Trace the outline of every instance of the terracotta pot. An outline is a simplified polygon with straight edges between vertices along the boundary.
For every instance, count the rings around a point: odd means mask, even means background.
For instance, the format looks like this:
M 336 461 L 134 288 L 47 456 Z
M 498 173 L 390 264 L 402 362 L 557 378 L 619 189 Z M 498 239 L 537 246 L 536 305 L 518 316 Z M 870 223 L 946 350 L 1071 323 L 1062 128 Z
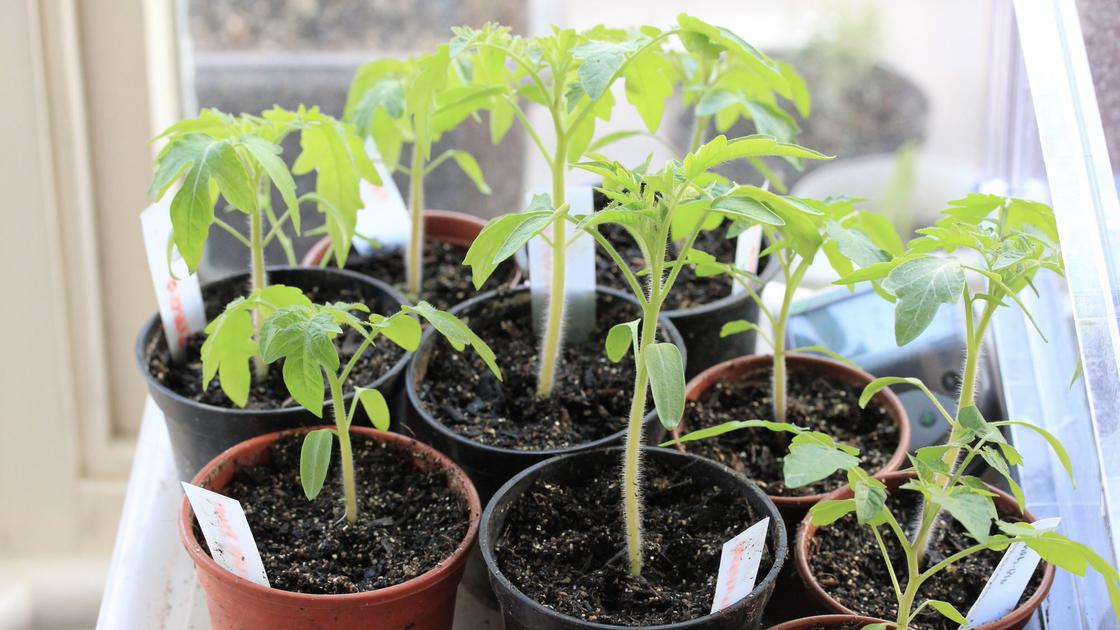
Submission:
M 841 628 L 847 625 L 853 625 L 860 627 L 870 624 L 884 622 L 882 620 L 854 615 L 837 614 L 835 615 L 821 615 L 792 620 L 773 626 L 768 630 L 815 630 L 819 628 Z
M 484 219 L 464 213 L 440 210 L 423 210 L 425 240 L 442 242 L 468 248 L 487 223 Z M 304 266 L 318 267 L 331 247 L 330 237 L 323 237 L 312 246 L 301 261 Z
M 184 498 L 180 516 L 180 539 L 195 562 L 197 575 L 206 594 L 212 627 L 218 629 L 355 628 L 408 628 L 416 630 L 449 630 L 452 626 L 457 588 L 468 552 L 476 540 L 481 512 L 477 493 L 464 472 L 442 454 L 416 440 L 394 433 L 385 433 L 361 426 L 350 429 L 353 435 L 375 440 L 412 454 L 417 466 L 435 466 L 447 472 L 449 485 L 468 502 L 470 522 L 467 533 L 450 557 L 422 575 L 400 584 L 368 592 L 340 595 L 304 594 L 264 587 L 239 577 L 219 566 L 201 546 L 194 533 L 194 516 L 188 501 Z M 268 456 L 268 447 L 282 435 L 310 431 L 306 428 L 265 435 L 240 443 L 215 458 L 200 471 L 191 483 L 221 493 L 238 469 L 255 465 Z
M 859 613 L 848 608 L 828 594 L 813 575 L 809 560 L 809 550 L 812 539 L 818 528 L 812 524 L 807 515 L 800 525 L 795 538 L 795 563 L 796 569 L 809 595 L 817 606 L 831 612 L 851 615 Z M 1020 606 L 999 620 L 969 630 L 1016 630 L 1023 628 L 1046 597 L 1054 581 L 1056 567 L 1044 563 L 1043 579 L 1036 591 Z M 1002 514 L 1018 513 L 1018 506 L 1013 497 L 997 488 L 988 484 L 987 489 L 995 494 L 994 500 L 998 512 Z M 894 472 L 881 477 L 890 492 L 916 476 L 911 472 Z M 850 499 L 853 495 L 850 486 L 845 486 L 827 495 L 827 499 Z M 1032 522 L 1037 519 L 1028 511 L 1022 514 L 1024 521 Z
M 565 454 L 541 462 L 513 476 L 495 495 L 485 509 L 479 543 L 492 585 L 499 601 L 507 630 L 620 630 L 623 626 L 590 622 L 560 613 L 526 596 L 501 572 L 497 559 L 497 545 L 512 506 L 538 481 L 561 484 L 582 477 L 593 461 L 606 457 L 618 462 L 622 456 L 622 448 L 609 448 Z M 759 575 L 753 590 L 744 598 L 715 613 L 682 622 L 650 626 L 651 630 L 748 630 L 760 627 L 765 606 L 775 588 L 775 580 L 785 562 L 788 546 L 785 528 L 774 505 L 755 484 L 742 475 L 719 463 L 690 454 L 652 447 L 643 447 L 643 457 L 672 461 L 672 466 L 712 485 L 744 497 L 756 512 L 771 518 L 767 539 L 774 562 L 765 575 Z
M 690 380 L 686 386 L 686 398 L 690 401 L 696 400 L 722 380 L 736 381 L 747 375 L 769 369 L 773 360 L 772 355 L 749 355 L 714 365 Z M 809 354 L 787 354 L 787 372 L 791 375 L 808 371 L 834 379 L 864 386 L 875 379 L 872 375 L 837 361 Z M 910 443 L 910 424 L 904 407 L 896 395 L 888 388 L 884 388 L 872 400 L 882 406 L 898 428 L 899 444 L 889 460 L 876 475 L 899 470 L 906 461 Z M 788 531 L 792 534 L 794 528 L 805 516 L 810 508 L 823 498 L 824 494 L 801 496 L 770 496 L 786 521 Z M 682 422 L 672 434 L 676 438 L 687 432 L 686 422 Z M 686 450 L 686 444 L 677 444 L 678 450 Z

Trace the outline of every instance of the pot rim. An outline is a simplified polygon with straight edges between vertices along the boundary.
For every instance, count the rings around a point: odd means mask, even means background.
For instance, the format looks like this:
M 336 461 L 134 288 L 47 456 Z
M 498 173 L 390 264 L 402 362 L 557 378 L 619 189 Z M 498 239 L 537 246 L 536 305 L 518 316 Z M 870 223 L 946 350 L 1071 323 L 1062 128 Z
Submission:
M 486 220 L 471 214 L 454 211 L 435 209 L 423 209 L 422 216 L 426 224 L 428 220 L 461 221 L 475 225 L 481 230 L 486 224 Z M 300 265 L 304 267 L 318 268 L 322 260 L 332 243 L 330 236 L 324 236 L 315 242 L 300 261 Z
M 663 311 L 662 315 L 673 319 L 685 317 L 705 315 L 718 311 L 738 302 L 752 299 L 746 291 L 731 293 L 714 301 L 691 307 Z M 769 257 L 765 257 L 767 263 L 761 274 L 757 274 L 757 280 L 751 282 L 752 287 L 757 293 L 777 276 L 780 266 L 771 261 Z
M 899 443 L 891 457 L 873 476 L 877 478 L 898 470 L 907 460 L 911 438 L 911 427 L 905 408 L 896 394 L 888 387 L 884 387 L 872 399 L 883 407 L 898 429 Z M 709 389 L 703 386 L 706 381 L 716 383 L 725 372 L 735 372 L 739 378 L 746 374 L 758 371 L 772 365 L 773 354 L 752 354 L 722 362 L 712 366 L 692 378 L 686 385 L 686 400 L 694 401 Z M 786 353 L 787 360 L 792 372 L 793 366 L 808 367 L 814 370 L 826 369 L 844 375 L 840 378 L 865 385 L 873 381 L 875 377 L 864 371 L 833 359 L 805 353 Z M 796 496 L 767 495 L 779 508 L 786 507 L 808 508 L 828 496 L 830 492 Z M 685 421 L 683 420 L 671 434 L 676 438 L 682 434 Z M 677 444 L 677 450 L 685 450 L 683 444 Z
M 264 417 L 306 413 L 304 409 L 298 406 L 285 408 L 251 409 L 236 407 L 223 407 L 194 400 L 185 396 L 163 384 L 151 374 L 148 364 L 146 351 L 149 337 L 156 334 L 163 334 L 160 313 L 156 312 L 141 329 L 135 344 L 135 357 L 138 367 L 150 390 L 155 390 L 168 397 L 188 406 L 237 417 L 242 416 Z M 325 273 L 342 275 L 360 283 L 371 284 L 402 306 L 407 303 L 405 297 L 397 290 L 380 280 L 343 269 L 277 265 L 266 267 L 266 274 L 278 271 L 305 273 Z M 368 388 L 377 388 L 405 370 L 413 353 L 406 351 L 391 368 L 368 385 L 362 386 Z M 239 273 L 210 282 L 206 286 L 224 282 L 231 282 L 243 276 L 247 277 L 249 273 Z M 352 400 L 353 392 L 344 394 L 344 400 Z
M 768 630 L 805 630 L 812 625 L 804 625 L 813 623 L 822 624 L 834 624 L 857 623 L 861 624 L 882 623 L 891 623 L 880 619 L 860 615 L 840 614 L 825 614 L 821 615 L 814 615 L 786 621 L 779 623 Z
M 193 531 L 194 514 L 188 499 L 184 495 L 180 511 L 179 526 L 180 540 L 198 569 L 237 591 L 239 597 L 260 600 L 286 600 L 291 604 L 318 608 L 356 604 L 369 605 L 389 603 L 432 587 L 466 561 L 467 554 L 476 540 L 481 520 L 481 506 L 478 494 L 465 472 L 446 456 L 428 445 L 398 433 L 381 432 L 369 427 L 351 427 L 351 432 L 414 455 L 419 454 L 433 462 L 457 483 L 460 496 L 466 500 L 469 512 L 467 533 L 450 555 L 422 574 L 399 584 L 375 590 L 344 594 L 308 594 L 263 586 L 234 574 L 221 567 L 202 548 Z M 207 480 L 227 465 L 237 466 L 235 458 L 243 452 L 258 446 L 265 447 L 283 436 L 306 433 L 318 429 L 334 428 L 323 425 L 269 433 L 242 442 L 230 448 L 206 464 L 190 482 L 205 489 Z
M 639 627 L 643 630 L 683 630 L 700 627 L 711 618 L 724 613 L 731 614 L 748 605 L 753 595 L 775 582 L 788 557 L 788 540 L 784 522 L 778 509 L 764 492 L 752 481 L 740 473 L 717 462 L 690 453 L 643 445 L 641 449 L 645 456 L 677 457 L 692 460 L 689 465 L 701 465 L 737 480 L 767 508 L 770 525 L 767 541 L 774 551 L 774 559 L 768 572 L 761 580 L 757 580 L 750 594 L 718 612 L 681 622 Z M 621 630 L 635 627 L 595 623 L 564 614 L 547 607 L 526 595 L 511 582 L 499 569 L 493 553 L 496 540 L 491 540 L 490 526 L 480 528 L 479 537 L 479 547 L 490 577 L 501 582 L 503 586 L 522 598 L 536 613 L 554 616 L 598 630 Z M 482 522 L 488 524 L 492 522 L 500 500 L 505 498 L 518 483 L 550 466 L 567 459 L 579 457 L 591 457 L 623 452 L 623 447 L 617 446 L 567 453 L 539 462 L 523 470 L 512 477 L 494 494 L 483 512 Z
M 796 570 L 801 580 L 818 602 L 840 614 L 859 615 L 836 600 L 824 590 L 816 579 L 809 564 L 809 553 L 808 546 L 819 527 L 812 524 L 810 515 L 806 515 L 798 527 L 794 552 Z M 1043 561 L 1044 568 L 1042 580 L 1035 592 L 1024 602 L 1003 617 L 993 622 L 971 628 L 969 630 L 998 630 L 1028 619 L 1040 606 L 1047 596 L 1055 578 L 1056 570 L 1054 565 Z M 917 475 L 912 471 L 897 471 L 884 474 L 879 478 L 888 484 L 913 479 Z M 989 484 L 985 484 L 988 490 L 996 494 L 996 504 L 1017 505 L 1014 498 L 1002 490 Z M 845 485 L 826 495 L 825 500 L 850 498 L 852 493 L 850 485 Z M 1028 510 L 1023 510 L 1022 515 L 1027 522 L 1033 522 L 1038 519 Z
M 417 385 L 417 362 L 410 360 L 405 377 L 405 389 L 409 404 L 427 425 L 431 427 L 442 436 L 462 445 L 482 451 L 495 456 L 532 457 L 565 455 L 580 451 L 598 448 L 612 443 L 627 432 L 626 426 L 616 432 L 595 440 L 565 447 L 536 450 L 522 450 L 485 444 L 461 435 L 443 424 L 430 413 L 419 396 Z M 452 307 L 449 312 L 458 316 L 465 310 L 489 300 L 529 292 L 530 288 L 524 284 L 511 289 L 493 290 L 480 293 Z M 684 341 L 676 327 L 663 314 L 659 319 L 660 324 L 681 353 L 683 362 L 687 367 L 687 353 Z M 434 342 L 434 330 L 426 329 L 414 354 L 420 357 Z M 595 291 L 636 303 L 630 294 L 607 287 L 598 286 Z M 643 426 L 656 419 L 656 409 L 643 416 Z

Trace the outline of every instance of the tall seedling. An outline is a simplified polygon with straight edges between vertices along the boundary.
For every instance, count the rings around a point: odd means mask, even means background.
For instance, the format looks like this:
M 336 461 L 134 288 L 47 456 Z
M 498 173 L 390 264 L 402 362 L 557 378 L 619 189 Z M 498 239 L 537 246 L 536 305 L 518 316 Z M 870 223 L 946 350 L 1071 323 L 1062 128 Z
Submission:
M 280 285 L 272 285 L 230 303 L 214 322 L 209 340 L 219 351 L 202 355 L 207 384 L 214 373 L 244 368 L 252 358 L 267 364 L 283 360 L 283 380 L 291 398 L 319 418 L 323 417 L 325 379 L 329 393 L 335 428 L 315 430 L 306 435 L 301 453 L 300 478 L 306 496 L 313 501 L 324 485 L 335 437 L 339 445 L 346 519 L 352 524 L 356 522 L 358 513 L 353 460 L 349 432 L 357 407 L 361 405 L 374 426 L 380 430 L 389 430 L 389 405 L 377 389 L 357 388 L 348 411 L 342 390 L 351 372 L 380 335 L 407 351 L 413 351 L 418 346 L 422 330 L 414 315 L 424 318 L 459 351 L 470 345 L 499 380 L 503 377 L 491 349 L 457 318 L 422 301 L 415 306 L 405 306 L 390 318 L 372 312 L 362 303 L 314 304 L 297 288 Z M 363 339 L 345 365 L 340 361 L 336 341 L 349 328 Z M 259 339 L 253 337 L 250 312 L 264 313 Z M 220 384 L 226 389 L 224 377 Z
M 447 150 L 432 159 L 432 147 L 445 134 L 489 104 L 505 87 L 472 82 L 472 69 L 464 56 L 451 60 L 447 45 L 442 45 L 433 53 L 404 61 L 385 59 L 372 62 L 360 67 L 351 84 L 345 108 L 345 119 L 354 124 L 361 136 L 373 138 L 381 159 L 389 171 L 400 171 L 409 177 L 408 207 L 411 223 L 411 233 L 406 255 L 407 292 L 414 297 L 420 297 L 423 281 L 424 219 L 424 179 L 447 160 L 453 160 L 484 194 L 491 193 L 478 163 L 470 153 L 456 149 Z M 400 163 L 403 144 L 411 144 L 411 156 L 408 167 Z
M 290 265 L 296 265 L 295 255 L 285 229 L 288 224 L 299 234 L 301 203 L 312 202 L 326 215 L 327 232 L 332 236 L 336 259 L 344 261 L 348 251 L 360 203 L 358 182 L 363 179 L 380 184 L 377 174 L 361 147 L 361 141 L 352 128 L 312 108 L 300 107 L 296 112 L 275 108 L 257 116 L 245 114 L 236 117 L 211 109 L 203 110 L 198 117 L 173 124 L 160 137 L 168 141 L 157 158 L 156 171 L 148 193 L 159 199 L 178 181 L 182 183 L 169 204 L 174 243 L 192 273 L 197 269 L 212 225 L 222 228 L 250 250 L 250 277 L 254 291 L 266 287 L 264 249 L 274 238 L 280 242 Z M 243 407 L 248 397 L 250 378 L 248 368 L 223 375 L 223 388 L 234 402 Z M 302 151 L 291 170 L 281 157 L 281 142 L 293 132 L 299 132 Z M 248 235 L 243 234 L 214 212 L 222 198 L 228 211 L 240 211 L 248 216 Z M 316 172 L 316 191 L 297 196 L 293 174 Z M 273 186 L 280 193 L 286 208 L 278 214 L 271 203 Z M 255 376 L 262 379 L 267 369 L 262 361 L 255 361 Z M 263 319 L 257 312 L 252 319 L 258 332 Z
M 565 247 L 564 228 L 569 216 L 565 187 L 567 168 L 589 150 L 598 149 L 629 134 L 609 134 L 596 139 L 596 120 L 608 120 L 615 102 L 610 87 L 620 79 L 624 82 L 626 99 L 636 108 L 651 134 L 659 129 L 666 99 L 673 94 L 677 70 L 665 51 L 665 43 L 675 36 L 687 47 L 734 54 L 761 71 L 781 76 L 779 67 L 732 32 L 681 14 L 675 28 L 664 30 L 647 26 L 633 32 L 599 27 L 583 32 L 555 28 L 550 35 L 529 39 L 512 36 L 504 26 L 488 25 L 480 30 L 458 28 L 450 48 L 452 56 L 472 54 L 475 80 L 483 84 L 507 86 L 508 90 L 494 100 L 490 110 L 492 140 L 500 141 L 517 117 L 552 172 L 552 195 L 538 195 L 525 212 L 501 217 L 491 222 L 473 245 L 464 262 L 472 267 L 476 287 L 480 287 L 501 259 L 506 258 L 533 237 L 552 226 L 552 273 L 542 342 L 537 394 L 542 398 L 550 397 L 560 355 L 565 314 Z M 534 103 L 546 109 L 553 128 L 551 147 L 531 123 L 522 103 Z

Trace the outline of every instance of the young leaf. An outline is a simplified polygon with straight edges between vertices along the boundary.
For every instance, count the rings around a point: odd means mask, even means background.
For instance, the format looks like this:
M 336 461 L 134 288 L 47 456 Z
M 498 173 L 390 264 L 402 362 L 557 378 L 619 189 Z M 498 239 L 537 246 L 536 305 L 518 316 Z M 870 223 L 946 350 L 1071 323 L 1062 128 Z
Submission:
M 525 212 L 501 216 L 489 222 L 480 234 L 476 237 L 464 258 L 463 264 L 471 267 L 473 283 L 476 289 L 480 289 L 499 264 L 522 248 L 530 239 L 543 231 L 549 224 L 552 219 L 553 212 L 547 195 L 536 195 Z
M 330 314 L 306 307 L 296 306 L 279 310 L 264 320 L 260 334 L 260 345 L 262 357 L 266 363 L 272 363 L 283 357 L 284 363 L 282 372 L 285 385 L 294 400 L 318 417 L 322 417 L 324 394 L 323 370 L 335 373 L 339 368 L 339 358 L 332 339 L 343 331 Z
M 357 399 L 361 404 L 366 414 L 375 428 L 381 431 L 388 431 L 390 426 L 390 413 L 387 402 L 384 397 L 377 389 L 361 388 L 355 388 L 355 395 Z
M 863 471 L 857 467 L 852 467 L 848 469 L 849 483 L 853 490 L 856 507 L 857 521 L 861 524 L 870 524 L 876 522 L 884 512 L 887 495 L 885 485 L 878 480 L 870 477 Z
M 577 71 L 582 91 L 593 101 L 598 100 L 604 93 L 630 53 L 637 49 L 641 42 L 631 40 L 619 42 L 593 41 L 570 50 L 572 56 L 582 61 Z
M 969 624 L 967 618 L 963 615 L 949 602 L 938 600 L 928 600 L 926 603 L 942 615 L 955 623 L 965 625 Z
M 244 407 L 247 402 L 251 383 L 249 362 L 257 353 L 257 347 L 253 340 L 254 331 L 249 306 L 244 299 L 238 298 L 227 306 L 223 313 L 209 323 L 205 330 L 207 336 L 201 348 L 201 356 L 203 368 L 203 388 L 208 387 L 216 373 L 219 377 L 219 383 L 224 393 L 239 407 Z
M 746 320 L 733 320 L 722 325 L 720 332 L 720 337 L 726 337 L 735 334 L 751 331 L 756 331 L 760 330 L 758 325 Z
M 789 452 L 783 461 L 783 477 L 787 486 L 791 488 L 801 487 L 826 478 L 840 470 L 845 470 L 859 465 L 859 458 L 838 448 L 831 439 L 819 433 L 804 433 L 794 437 L 789 448 Z
M 787 432 L 799 435 L 804 430 L 792 424 L 760 420 L 747 420 L 745 421 L 730 421 L 688 433 L 679 438 L 661 443 L 660 447 L 668 447 L 683 443 L 707 439 L 721 435 L 729 432 L 747 429 L 764 428 L 774 432 Z
M 414 306 L 403 306 L 402 311 L 416 314 L 424 318 L 458 351 L 462 351 L 469 345 L 482 360 L 498 380 L 502 380 L 502 373 L 496 362 L 496 355 L 485 342 L 468 328 L 464 323 L 452 314 L 435 308 L 426 301 L 421 301 Z
M 404 350 L 411 352 L 416 350 L 419 344 L 423 330 L 419 322 L 405 312 L 399 312 L 388 318 L 373 313 L 370 317 L 370 321 L 380 333 L 384 335 Z
M 960 264 L 956 259 L 927 256 L 908 261 L 891 270 L 883 282 L 883 289 L 897 297 L 895 329 L 897 345 L 903 346 L 916 338 L 928 327 L 942 304 L 954 303 L 960 298 L 965 286 L 965 276 Z
M 281 157 L 282 150 L 280 146 L 252 134 L 241 138 L 241 143 L 259 164 L 280 193 L 289 213 L 293 228 L 298 235 L 301 231 L 300 220 L 300 211 L 297 199 L 295 182 L 288 168 Z
M 639 319 L 615 325 L 609 330 L 605 343 L 606 351 L 609 359 L 615 363 L 619 362 L 629 349 L 633 346 L 637 351 L 638 341 L 638 331 Z
M 300 480 L 306 497 L 310 500 L 314 500 L 320 492 L 324 484 L 329 467 L 334 437 L 333 431 L 329 429 L 320 429 L 309 432 L 305 436 L 301 451 L 300 462 Z
M 844 516 L 856 510 L 856 503 L 854 499 L 846 499 L 842 500 L 827 500 L 821 501 L 812 507 L 809 512 L 812 524 L 818 527 L 822 527 L 830 524 L 838 520 Z
M 1020 426 L 1032 430 L 1045 439 L 1058 458 L 1070 478 L 1073 479 L 1073 469 L 1071 460 L 1068 453 L 1060 441 L 1051 433 L 1039 426 L 1029 422 L 1021 421 L 1001 421 L 990 424 L 993 426 L 1010 426 L 1008 425 Z
M 673 343 L 655 343 L 644 349 L 646 368 L 648 372 L 656 410 L 661 423 L 667 430 L 673 430 L 683 418 L 685 385 L 683 359 L 679 350 Z
M 981 493 L 974 488 L 965 485 L 955 486 L 945 490 L 935 485 L 930 490 L 929 494 L 931 501 L 947 511 L 979 542 L 986 542 L 989 536 L 992 522 L 996 520 L 998 515 L 991 497 Z
M 475 159 L 470 153 L 460 150 L 454 150 L 451 154 L 453 158 L 461 169 L 471 180 L 482 194 L 490 195 L 491 190 L 485 180 L 480 167 Z

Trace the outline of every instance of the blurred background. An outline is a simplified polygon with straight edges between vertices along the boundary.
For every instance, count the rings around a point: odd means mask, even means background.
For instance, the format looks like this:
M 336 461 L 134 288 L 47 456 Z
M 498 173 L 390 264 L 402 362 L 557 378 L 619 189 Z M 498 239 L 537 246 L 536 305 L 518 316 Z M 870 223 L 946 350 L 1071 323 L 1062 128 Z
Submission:
M 786 176 L 794 194 L 864 196 L 906 232 L 922 225 L 950 199 L 1011 173 L 1019 193 L 1045 197 L 1044 173 L 1010 0 L 689 0 L 562 0 L 6 0 L 0 4 L 0 80 L 2 86 L 0 181 L 4 184 L 1 326 L 5 330 L 0 378 L 0 628 L 87 628 L 93 624 L 122 503 L 145 393 L 134 359 L 135 336 L 155 308 L 138 222 L 152 170 L 153 136 L 170 123 L 208 106 L 236 113 L 305 103 L 339 116 L 354 69 L 376 57 L 410 55 L 446 41 L 454 25 L 500 21 L 522 34 L 543 33 L 550 24 L 577 27 L 670 24 L 681 9 L 729 28 L 767 53 L 793 62 L 805 77 L 814 102 L 799 142 L 839 158 Z M 446 169 L 428 180 L 428 206 L 489 216 L 519 210 L 526 191 L 547 181 L 545 167 L 516 132 L 499 147 L 490 146 L 485 125 L 465 124 L 442 142 L 466 147 L 478 158 L 494 193 L 484 197 L 456 170 Z M 1077 0 L 1112 164 L 1120 166 L 1120 4 L 1115 0 Z M 203 275 L 213 277 L 246 264 L 240 247 L 222 247 L 220 238 L 207 255 Z M 672 150 L 635 138 L 617 145 L 617 157 L 624 162 L 672 158 Z M 683 146 L 691 121 L 678 101 L 666 116 L 666 136 Z M 608 129 L 640 128 L 639 116 L 621 98 Z M 305 227 L 322 219 L 310 211 Z

